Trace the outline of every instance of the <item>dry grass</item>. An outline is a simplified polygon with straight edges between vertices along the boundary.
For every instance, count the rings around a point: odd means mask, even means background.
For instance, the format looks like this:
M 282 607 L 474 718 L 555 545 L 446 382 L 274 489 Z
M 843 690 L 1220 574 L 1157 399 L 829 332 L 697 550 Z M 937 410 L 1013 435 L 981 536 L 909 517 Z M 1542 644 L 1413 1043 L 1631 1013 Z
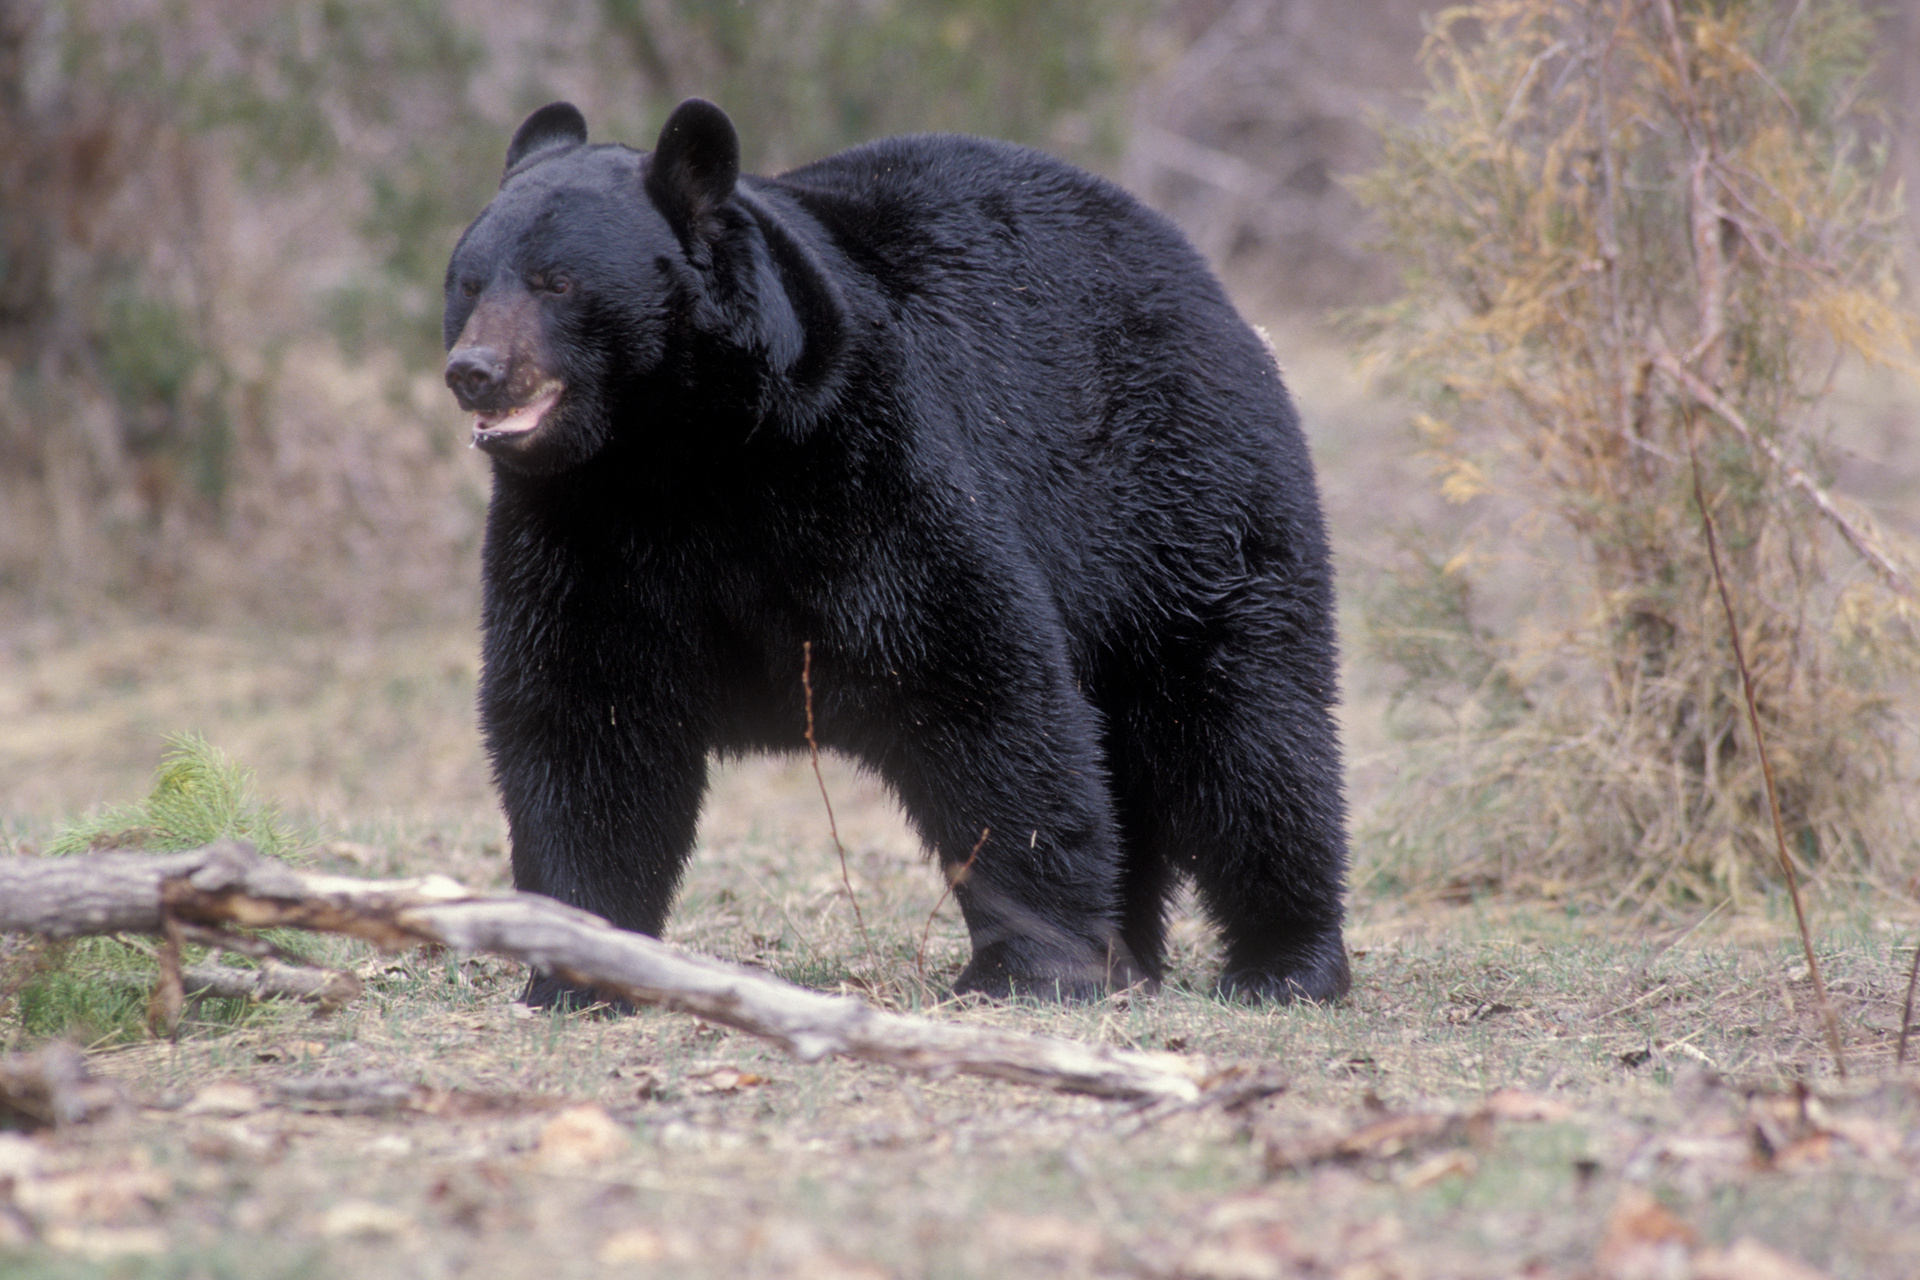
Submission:
M 919 1081 L 851 1063 L 793 1064 L 748 1039 L 656 1013 L 613 1022 L 524 1016 L 508 1005 L 522 975 L 498 962 L 337 952 L 369 981 L 369 997 L 331 1020 L 283 1009 L 95 1055 L 135 1104 L 121 1119 L 0 1147 L 0 1273 L 23 1277 L 582 1277 L 637 1273 L 670 1277 L 1465 1277 L 1625 1275 L 1633 1255 L 1605 1242 L 1631 1189 L 1650 1188 L 1695 1238 L 1701 1267 L 1745 1237 L 1839 1277 L 1895 1277 L 1920 1246 L 1920 1096 L 1891 1064 L 1915 915 L 1883 899 L 1819 902 L 1815 935 L 1847 1038 L 1852 1084 L 1833 1080 L 1783 900 L 1663 926 L 1582 898 L 1450 901 L 1402 891 L 1390 849 L 1368 840 L 1356 850 L 1356 995 L 1340 1009 L 1249 1010 L 1204 996 L 1218 961 L 1210 931 L 1188 912 L 1174 924 L 1170 987 L 1158 997 L 1062 1010 L 948 1005 L 939 1012 L 1089 1039 L 1284 1064 L 1288 1090 L 1243 1110 L 1154 1112 L 970 1081 Z M 72 813 L 145 795 L 167 733 L 195 729 L 257 773 L 261 793 L 307 833 L 321 865 L 365 876 L 441 871 L 480 885 L 505 883 L 503 836 L 473 724 L 476 635 L 465 625 L 348 635 L 140 624 L 102 630 L 17 623 L 0 647 L 0 818 L 12 846 L 41 847 Z M 923 971 L 914 961 L 941 887 L 882 788 L 830 757 L 822 764 L 873 949 L 855 926 L 812 773 L 800 757 L 729 765 L 719 776 L 671 936 L 701 950 L 907 1007 L 928 1007 L 965 961 L 965 938 L 950 902 L 932 920 Z M 1404 412 L 1356 383 L 1340 355 L 1286 334 L 1289 378 L 1311 410 L 1348 583 L 1388 556 L 1379 493 L 1411 491 L 1422 463 L 1389 445 Z M 1346 720 L 1356 804 L 1366 812 L 1408 767 L 1383 727 L 1386 681 L 1365 663 L 1349 670 Z M 1863 391 L 1860 419 L 1900 441 L 1905 404 Z M 1444 505 L 1417 497 L 1393 514 L 1440 520 Z M 1861 463 L 1859 473 L 1884 486 L 1898 470 Z
M 1405 297 L 1374 314 L 1381 353 L 1426 409 L 1414 420 L 1440 495 L 1475 517 L 1465 532 L 1421 530 L 1369 615 L 1375 652 L 1406 671 L 1403 726 L 1429 747 L 1386 827 L 1412 876 L 1463 875 L 1512 888 L 1603 887 L 1623 901 L 1692 905 L 1763 892 L 1779 870 L 1759 763 L 1704 542 L 1690 455 L 1699 458 L 1775 768 L 1782 813 L 1802 871 L 1900 889 L 1920 847 L 1900 803 L 1913 778 L 1914 544 L 1828 485 L 1833 380 L 1849 359 L 1913 370 L 1916 317 L 1900 303 L 1892 238 L 1899 205 L 1857 131 L 1870 125 L 1857 91 L 1870 65 L 1870 24 L 1855 6 L 1613 4 L 1494 0 L 1445 12 L 1423 55 L 1434 82 L 1420 120 L 1386 130 L 1385 160 L 1361 185 L 1407 266 Z
M 942 1014 L 1097 1040 L 1285 1064 L 1288 1090 L 1242 1110 L 1150 1111 L 963 1080 L 920 1081 L 852 1063 L 796 1064 L 743 1037 L 653 1012 L 617 1021 L 529 1016 L 509 1005 L 521 975 L 499 961 L 339 952 L 370 984 L 367 998 L 329 1020 L 291 1009 L 95 1055 L 135 1104 L 122 1118 L 29 1141 L 1 1138 L 0 1271 L 19 1277 L 876 1276 L 1426 1277 L 1591 1274 L 1625 1190 L 1650 1187 L 1709 1251 L 1748 1237 L 1835 1277 L 1893 1276 L 1920 1245 L 1920 1095 L 1890 1067 L 1914 921 L 1826 908 L 1820 954 L 1843 1018 L 1855 1083 L 1833 1081 L 1785 914 L 1722 912 L 1691 932 L 1621 933 L 1619 917 L 1572 906 L 1405 904 L 1364 872 L 1355 904 L 1356 994 L 1340 1009 L 1251 1010 L 1205 996 L 1217 958 L 1207 928 L 1188 913 L 1175 924 L 1170 986 L 1159 996 L 1067 1009 L 946 1006 Z M 263 792 L 312 829 L 323 866 L 367 875 L 442 870 L 481 884 L 502 880 L 499 828 L 471 727 L 471 635 L 414 633 L 350 659 L 318 637 L 240 636 L 151 628 L 94 641 L 15 647 L 0 688 L 46 691 L 10 707 L 0 774 L 32 783 L 32 807 L 7 803 L 15 840 L 38 842 L 74 802 L 138 797 L 160 749 L 129 726 L 192 723 L 259 772 Z M 699 949 L 906 1007 L 926 1007 L 963 964 L 966 942 L 950 903 L 934 918 L 923 979 L 914 956 L 940 887 L 882 788 L 829 758 L 824 772 L 873 949 L 855 926 L 810 768 L 799 758 L 732 765 L 719 778 L 672 936 Z M 63 756 L 37 761 L 31 743 L 68 743 Z M 1799 1080 L 1816 1088 L 1811 1112 L 1795 1099 Z
M 665 1276 L 1480 1276 L 1589 1274 L 1615 1203 L 1626 1187 L 1650 1186 L 1709 1248 L 1749 1237 L 1836 1277 L 1892 1276 L 1917 1247 L 1920 1094 L 1893 1081 L 1838 1090 L 1827 1080 L 1805 985 L 1783 940 L 1704 930 L 1671 949 L 1611 939 L 1575 920 L 1464 911 L 1390 920 L 1363 913 L 1355 998 L 1340 1010 L 1252 1011 L 1218 1004 L 1178 985 L 1156 999 L 1064 1010 L 973 1008 L 945 1012 L 1093 1039 L 1288 1063 L 1288 1091 L 1246 1109 L 1154 1112 L 961 1080 L 917 1081 L 853 1064 L 792 1064 L 748 1040 L 661 1014 L 614 1021 L 519 1016 L 505 1004 L 519 977 L 490 962 L 364 958 L 373 993 L 352 1011 L 321 1023 L 290 1012 L 226 1034 L 97 1055 L 137 1104 L 129 1116 L 0 1154 L 33 1167 L 14 1192 L 38 1243 L 11 1245 L 8 1275 L 600 1276 L 635 1266 Z M 679 930 L 793 972 L 862 970 L 870 963 L 832 889 L 831 857 L 773 860 L 797 882 L 771 878 L 764 845 L 703 857 Z M 1829 944 L 1828 956 L 1860 1065 L 1884 1070 L 1900 976 L 1878 931 Z M 857 877 L 883 938 L 891 889 Z M 1810 1112 L 1792 1089 L 1804 1077 L 1819 1089 Z M 764 941 L 781 933 L 809 938 L 811 949 Z
M 1510 737 L 1494 769 L 1448 742 L 1421 758 L 1388 733 L 1389 675 L 1364 654 L 1347 670 L 1344 727 L 1360 826 L 1354 897 L 1355 996 L 1338 1009 L 1246 1009 L 1204 996 L 1219 958 L 1204 922 L 1181 913 L 1163 994 L 1069 1009 L 943 1005 L 938 1013 L 1096 1040 L 1284 1064 L 1287 1090 L 1238 1110 L 1148 1111 L 967 1080 L 920 1081 L 852 1063 L 793 1064 L 746 1038 L 654 1012 L 616 1021 L 531 1016 L 509 1005 L 523 975 L 500 962 L 326 948 L 369 982 L 368 997 L 328 1020 L 284 1008 L 94 1055 L 132 1102 L 121 1117 L 47 1136 L 0 1135 L 0 1275 L 53 1278 L 688 1276 L 1168 1277 L 1186 1280 L 1767 1275 L 1765 1257 L 1729 1271 L 1724 1254 L 1746 1241 L 1840 1278 L 1908 1276 L 1920 1243 L 1920 1090 L 1891 1063 L 1916 916 L 1911 903 L 1829 882 L 1815 901 L 1815 932 L 1854 1076 L 1833 1080 L 1784 901 L 1758 885 L 1732 910 L 1662 896 L 1659 871 L 1597 881 L 1564 875 L 1541 827 L 1608 820 L 1597 801 L 1624 767 L 1617 741 Z M 0 494 L 0 553 L 24 563 L 67 538 L 71 591 L 51 574 L 0 614 L 0 853 L 40 850 L 73 814 L 143 796 L 167 735 L 196 729 L 252 770 L 325 867 L 360 875 L 443 872 L 481 886 L 505 883 L 504 836 L 473 725 L 476 636 L 467 615 L 484 465 L 444 446 L 459 434 L 432 381 L 294 351 L 262 415 L 228 539 L 208 545 L 172 603 L 208 628 L 105 614 L 100 530 L 35 481 Z M 847 859 L 844 885 L 812 773 L 802 759 L 735 763 L 720 773 L 671 936 L 701 950 L 904 1007 L 931 1007 L 966 958 L 964 931 L 883 789 L 836 760 L 823 762 Z M 1313 433 L 1348 599 L 1365 594 L 1393 559 L 1395 530 L 1458 530 L 1460 511 L 1423 484 L 1431 461 L 1397 433 L 1407 412 L 1353 377 L 1342 355 L 1295 331 L 1278 344 Z M 1920 506 L 1913 391 L 1852 373 L 1832 398 L 1832 487 L 1897 522 Z M 1480 634 L 1546 664 L 1567 656 L 1566 628 L 1537 621 L 1568 581 L 1569 546 L 1523 520 L 1473 569 Z M 1672 779 L 1631 766 L 1656 820 Z M 1680 683 L 1731 677 L 1705 655 Z M 312 625 L 263 629 L 238 620 L 268 615 Z M 1439 609 L 1459 579 L 1439 557 Z M 0 1048 L 18 1048 L 18 1023 L 2 1014 Z M 26 608 L 79 599 L 60 619 Z M 0 942 L 0 970 L 24 957 Z

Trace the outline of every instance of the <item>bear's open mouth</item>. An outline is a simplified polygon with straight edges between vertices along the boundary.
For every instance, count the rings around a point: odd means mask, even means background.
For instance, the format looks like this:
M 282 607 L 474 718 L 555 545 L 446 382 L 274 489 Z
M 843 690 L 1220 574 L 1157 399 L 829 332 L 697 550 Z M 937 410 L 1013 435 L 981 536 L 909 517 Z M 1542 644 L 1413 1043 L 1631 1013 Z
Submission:
M 526 435 L 536 430 L 544 418 L 559 400 L 564 390 L 564 385 L 558 382 L 548 382 L 539 389 L 532 399 L 517 407 L 498 414 L 479 414 L 473 424 L 472 444 L 482 447 Z

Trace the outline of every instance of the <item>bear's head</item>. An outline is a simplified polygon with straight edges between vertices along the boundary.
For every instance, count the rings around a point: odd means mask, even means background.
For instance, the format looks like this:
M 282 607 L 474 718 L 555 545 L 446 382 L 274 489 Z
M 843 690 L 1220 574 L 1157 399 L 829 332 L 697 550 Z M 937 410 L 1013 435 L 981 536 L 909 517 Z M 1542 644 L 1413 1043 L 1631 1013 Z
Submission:
M 582 464 L 622 437 L 659 446 L 662 436 L 701 433 L 738 441 L 772 418 L 791 432 L 795 401 L 817 385 L 841 327 L 839 293 L 777 215 L 739 183 L 739 143 L 732 123 L 718 107 L 695 98 L 679 105 L 650 154 L 615 145 L 588 145 L 586 121 L 571 104 L 553 103 L 531 114 L 511 139 L 499 193 L 459 239 L 445 279 L 446 380 L 462 408 L 474 414 L 472 443 L 514 470 L 545 475 Z

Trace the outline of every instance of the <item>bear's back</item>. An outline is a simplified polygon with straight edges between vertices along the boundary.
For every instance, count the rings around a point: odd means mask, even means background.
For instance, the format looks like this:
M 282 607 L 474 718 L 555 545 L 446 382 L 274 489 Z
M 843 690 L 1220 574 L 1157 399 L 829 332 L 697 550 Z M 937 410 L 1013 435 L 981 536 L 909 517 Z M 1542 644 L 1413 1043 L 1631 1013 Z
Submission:
M 1123 616 L 1146 619 L 1167 610 L 1202 613 L 1192 581 L 1231 578 L 1248 535 L 1318 523 L 1304 440 L 1270 354 L 1239 316 L 1204 260 L 1173 225 L 1116 185 L 1028 147 L 962 136 L 916 135 L 869 143 L 788 173 L 766 185 L 804 210 L 886 304 L 888 351 L 903 362 L 897 382 L 922 400 L 915 421 L 952 424 L 960 448 L 994 484 L 973 497 L 1045 551 L 1035 557 L 1080 645 L 1111 642 Z
M 766 181 L 767 187 L 791 199 L 822 225 L 842 253 L 890 293 L 916 293 L 993 274 L 1011 280 L 1017 272 L 1047 283 L 1049 296 L 1061 303 L 1089 282 L 1153 282 L 1198 288 L 1207 304 L 1226 304 L 1202 259 L 1173 225 L 1116 185 L 1037 150 L 995 140 L 948 134 L 919 134 L 869 142 Z

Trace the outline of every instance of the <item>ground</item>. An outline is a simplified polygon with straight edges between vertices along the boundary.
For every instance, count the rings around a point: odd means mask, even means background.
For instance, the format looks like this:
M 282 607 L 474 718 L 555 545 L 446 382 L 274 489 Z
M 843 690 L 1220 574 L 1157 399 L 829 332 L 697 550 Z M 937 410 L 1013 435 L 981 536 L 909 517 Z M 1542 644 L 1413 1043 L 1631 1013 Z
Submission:
M 1218 957 L 1198 920 L 1179 920 L 1165 993 L 1069 1009 L 944 1006 L 936 1015 L 1266 1065 L 1285 1087 L 1246 1106 L 1154 1109 L 969 1079 L 929 1080 L 844 1061 L 800 1065 L 748 1037 L 654 1011 L 621 1021 L 531 1014 L 510 1004 L 522 976 L 503 961 L 329 948 L 369 984 L 363 1000 L 330 1017 L 264 1006 L 235 1026 L 189 1027 L 178 1041 L 99 1045 L 91 1061 L 128 1099 L 118 1115 L 52 1132 L 0 1135 L 0 1276 L 21 1277 L 951 1277 L 1379 1278 L 1908 1276 L 1920 1251 L 1920 1066 L 1893 1063 L 1916 920 L 1897 901 L 1818 901 L 1815 933 L 1846 1038 L 1848 1078 L 1836 1075 L 1785 908 L 1648 920 L 1563 902 L 1407 900 L 1361 848 L 1353 904 L 1354 996 L 1340 1008 L 1254 1009 L 1206 997 Z M 138 623 L 102 626 L 13 619 L 0 637 L 0 841 L 36 848 L 66 814 L 143 794 L 166 732 L 195 728 L 259 773 L 258 788 L 312 834 L 319 868 L 370 877 L 438 870 L 483 887 L 506 884 L 503 838 L 471 720 L 476 640 L 470 625 L 350 636 Z M 832 760 L 824 773 L 871 947 L 856 928 L 813 774 L 798 760 L 736 765 L 719 780 L 672 938 L 809 984 L 924 1009 L 965 961 L 965 932 L 881 789 Z M 1333 419 L 1322 453 L 1336 526 L 1382 484 L 1418 488 L 1418 467 L 1339 432 L 1361 408 L 1302 390 Z M 1394 766 L 1365 671 L 1352 672 L 1348 715 L 1358 801 Z M 0 1049 L 19 1049 L 17 1024 L 0 1014 Z

